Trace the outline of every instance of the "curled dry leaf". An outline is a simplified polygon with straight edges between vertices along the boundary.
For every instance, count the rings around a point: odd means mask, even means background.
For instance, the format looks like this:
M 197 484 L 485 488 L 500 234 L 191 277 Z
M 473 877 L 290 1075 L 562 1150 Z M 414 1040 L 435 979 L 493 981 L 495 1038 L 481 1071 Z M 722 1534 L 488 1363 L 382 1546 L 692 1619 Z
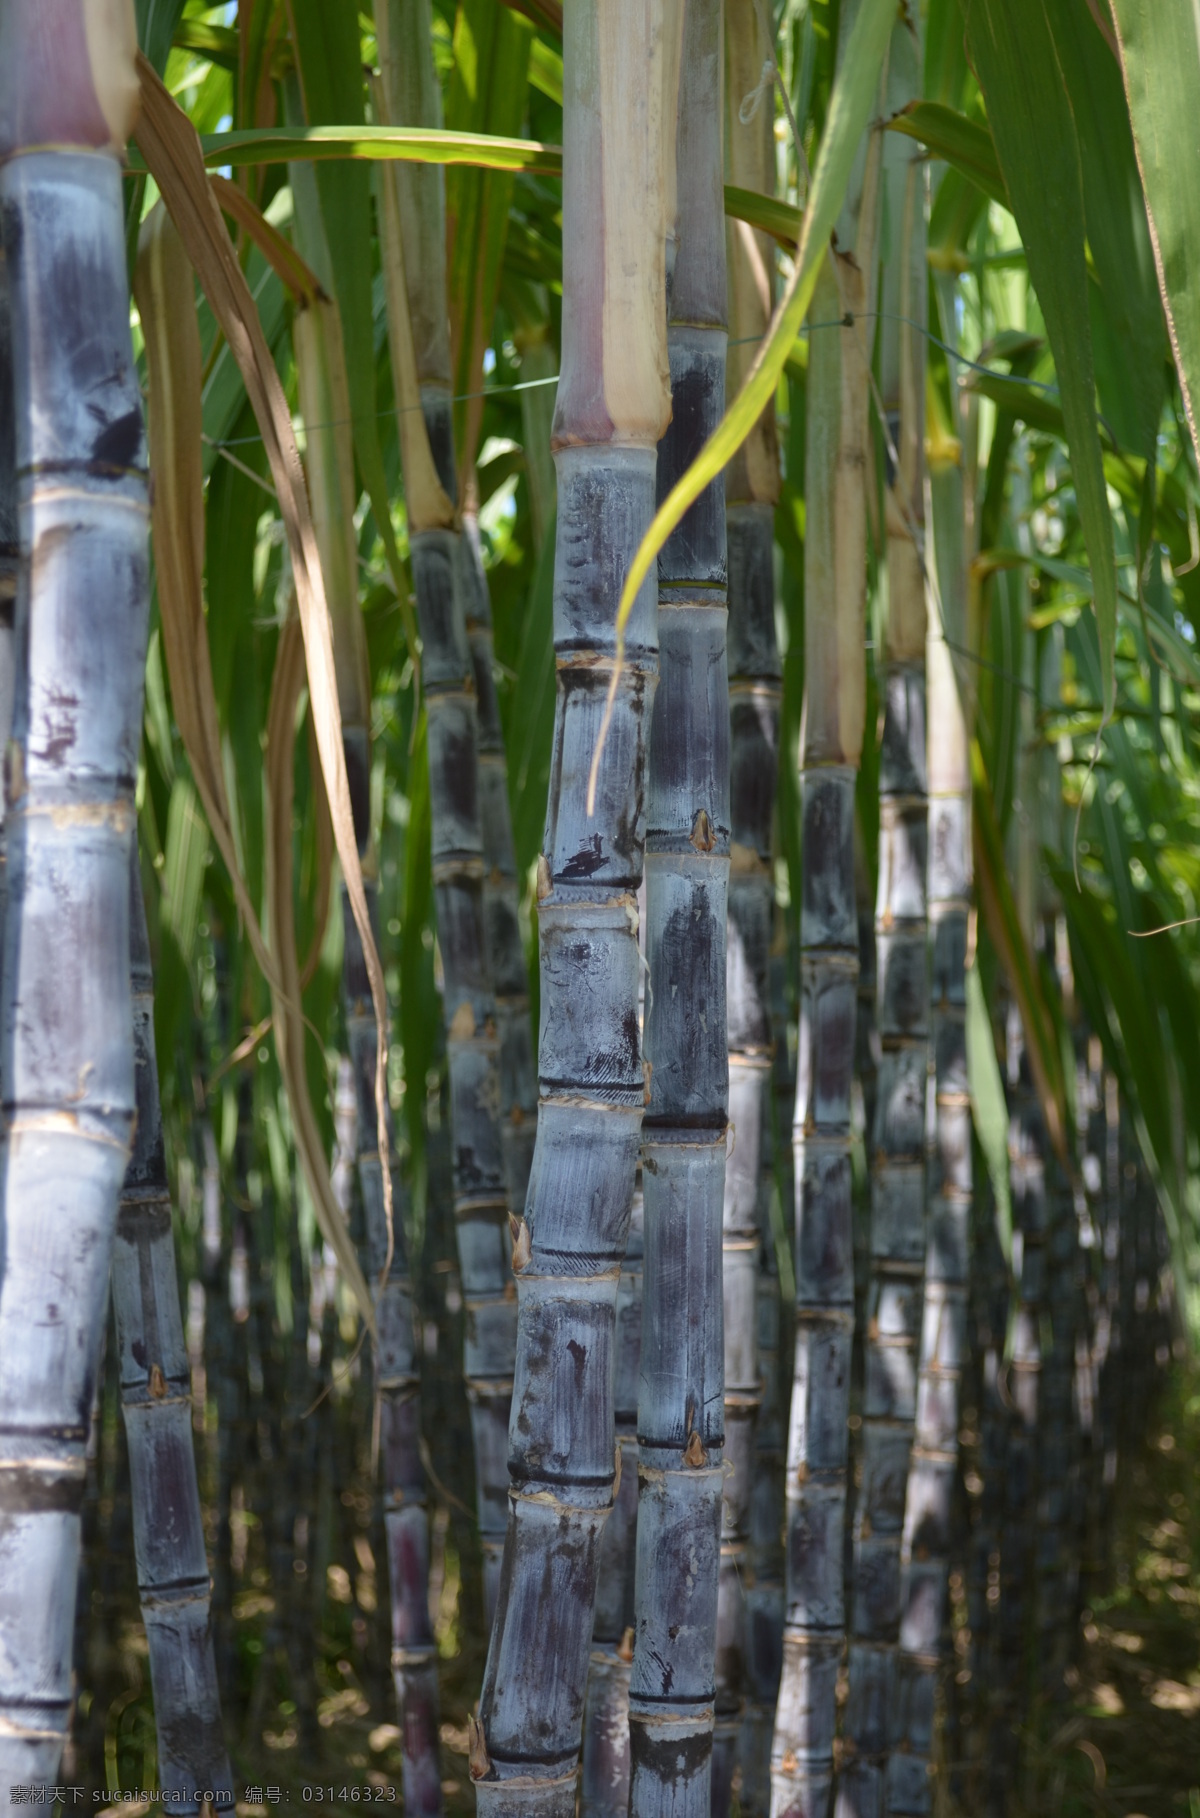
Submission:
M 301 463 L 286 399 L 251 295 L 232 246 L 206 172 L 195 131 L 144 57 L 138 59 L 143 104 L 137 140 L 240 371 L 263 438 L 280 504 L 291 561 L 308 679 L 311 716 L 337 850 L 351 908 L 362 942 L 378 1029 L 375 1088 L 378 1148 L 382 1158 L 385 1206 L 390 1226 L 393 1215 L 386 1108 L 386 996 L 383 972 L 370 921 L 354 830 L 336 685 L 331 624 Z M 300 1144 L 313 1199 L 323 1220 L 332 1206 L 338 1219 L 328 1232 L 368 1324 L 373 1328 L 371 1302 L 333 1194 L 322 1153 L 320 1171 L 311 1171 L 316 1159 Z M 299 1001 L 281 975 L 256 923 L 246 918 L 252 946 L 274 993 L 292 1000 L 287 1009 L 299 1016 Z M 198 580 L 202 558 L 193 502 L 186 509 L 188 559 Z M 203 748 L 216 750 L 214 705 Z M 191 632 L 200 662 L 207 663 L 207 650 L 198 651 L 202 616 Z M 243 887 L 237 899 L 244 915 L 249 899 Z M 286 1037 L 280 1050 L 292 1060 L 292 1045 Z M 194 317 L 194 300 L 188 295 L 185 314 Z M 199 464 L 199 433 L 192 438 Z

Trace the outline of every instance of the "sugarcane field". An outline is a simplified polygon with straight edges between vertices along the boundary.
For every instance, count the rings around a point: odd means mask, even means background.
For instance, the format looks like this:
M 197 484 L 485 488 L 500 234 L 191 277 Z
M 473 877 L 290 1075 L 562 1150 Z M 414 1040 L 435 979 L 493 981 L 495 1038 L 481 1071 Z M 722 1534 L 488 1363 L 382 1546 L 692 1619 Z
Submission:
M 1171 0 L 0 0 L 0 1805 L 121 1815 L 394 1812 L 429 1818 L 1200 1818 L 1200 8 Z

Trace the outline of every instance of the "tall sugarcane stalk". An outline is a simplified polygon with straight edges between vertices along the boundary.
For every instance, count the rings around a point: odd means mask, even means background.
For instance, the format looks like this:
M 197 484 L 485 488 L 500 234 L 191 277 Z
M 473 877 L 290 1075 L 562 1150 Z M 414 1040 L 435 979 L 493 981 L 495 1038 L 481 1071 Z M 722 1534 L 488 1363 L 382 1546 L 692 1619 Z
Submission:
M 730 862 L 729 699 L 726 666 L 726 544 L 724 483 L 721 476 L 708 486 L 664 547 L 658 563 L 660 671 L 650 736 L 646 849 L 647 1060 L 651 1071 L 643 1139 L 644 1271 L 641 1376 L 638 1404 L 639 1485 L 634 1652 L 630 1681 L 631 1813 L 636 1817 L 710 1813 L 725 1423 L 722 1240 L 729 1087 L 726 997 L 726 918 Z M 658 491 L 665 498 L 724 415 L 727 301 L 722 179 L 723 0 L 687 0 L 684 11 L 676 149 L 677 249 L 667 291 L 673 417 L 659 450 Z M 755 1237 L 739 1247 L 738 1333 L 749 1360 L 738 1356 L 738 1383 L 754 1398 Z M 749 1445 L 742 1445 L 737 1463 L 743 1508 L 749 1487 Z
M 948 1625 L 948 1595 L 957 1471 L 960 1390 L 966 1349 L 968 1274 L 972 1209 L 972 1125 L 966 1049 L 966 972 L 972 867 L 968 714 L 970 684 L 957 653 L 968 649 L 964 493 L 961 443 L 953 438 L 931 456 L 929 490 L 933 508 L 933 571 L 937 578 L 937 609 L 929 614 L 926 654 L 928 725 L 928 902 L 931 972 L 930 1045 L 934 1082 L 927 1129 L 929 1216 L 914 1433 L 901 1546 L 899 1658 L 887 1796 L 888 1812 L 925 1814 L 932 1808 L 930 1775 L 937 1682 Z
M 159 1786 L 177 1811 L 195 1814 L 208 1802 L 227 1810 L 233 1807 L 233 1779 L 224 1742 L 210 1612 L 210 1582 L 193 1440 L 189 1366 L 180 1304 L 155 1052 L 153 979 L 136 841 L 132 843 L 129 882 L 130 952 L 137 1101 L 135 1140 L 122 1193 L 112 1260 L 112 1288 L 122 1409 L 128 1447 L 138 1588 L 149 1653 L 158 1745 Z
M 363 1213 L 363 1260 L 376 1307 L 375 1384 L 391 1605 L 391 1664 L 401 1720 L 406 1810 L 435 1817 L 442 1809 L 435 1640 L 428 1608 L 429 1530 L 425 1476 L 419 1456 L 420 1412 L 412 1291 L 395 1169 L 391 1171 L 392 1207 L 389 1220 L 374 1110 L 377 1028 L 363 946 L 348 900 L 343 894 L 343 1008 L 356 1101 L 356 1163 Z M 309 165 L 291 166 L 298 248 L 317 272 L 327 293 L 296 312 L 293 329 L 301 409 L 307 428 L 305 463 L 315 528 L 333 627 L 335 668 L 355 831 L 371 919 L 377 921 L 377 876 L 370 813 L 370 685 L 365 633 L 358 597 L 351 420 L 342 333 L 313 171 Z M 284 676 L 268 744 L 280 754 L 275 786 L 290 802 L 297 668 L 291 685 Z M 290 841 L 290 813 L 278 830 Z M 299 641 L 293 637 L 294 663 L 300 661 Z
M 923 158 L 890 148 L 885 154 L 889 253 L 882 278 L 881 391 L 889 443 L 886 506 L 888 602 L 881 684 L 883 707 L 879 789 L 879 871 L 876 904 L 876 1020 L 881 1049 L 872 1148 L 872 1184 L 863 1405 L 863 1482 L 855 1519 L 849 1685 L 837 1811 L 858 1818 L 884 1812 L 890 1799 L 911 1800 L 903 1779 L 908 1756 L 889 1753 L 893 1729 L 903 1731 L 910 1718 L 898 1716 L 904 1681 L 896 1659 L 901 1620 L 901 1558 L 909 1461 L 916 1413 L 919 1340 L 927 1234 L 925 1133 L 928 1061 L 926 615 L 923 557 L 924 457 L 925 182 Z M 905 8 L 892 33 L 888 78 L 889 112 L 921 92 L 920 36 L 915 16 Z M 913 1736 L 924 1734 L 914 1712 Z
M 772 1750 L 773 1818 L 817 1818 L 827 1810 L 832 1785 L 837 1676 L 845 1632 L 843 1571 L 848 1405 L 854 1310 L 851 1142 L 851 1090 L 859 961 L 855 882 L 855 790 L 865 719 L 866 496 L 869 330 L 873 303 L 880 136 L 870 129 L 811 304 L 806 436 L 805 687 L 800 757 L 800 797 L 804 861 L 800 917 L 801 991 L 793 1139 L 795 1180 L 795 1350 L 786 1480 L 787 1535 L 783 1665 Z M 842 10 L 838 48 L 842 56 L 856 8 Z
M 728 1811 L 746 1698 L 751 1706 L 746 1735 L 760 1760 L 757 1783 L 765 1789 L 775 1685 L 770 1683 L 770 1651 L 753 1650 L 759 1681 L 749 1684 L 748 1628 L 782 1624 L 782 1586 L 756 1584 L 749 1557 L 752 1519 L 782 1530 L 781 1480 L 767 1460 L 765 1480 L 758 1484 L 759 1413 L 764 1390 L 757 1334 L 778 1328 L 778 1285 L 769 1230 L 763 1231 L 763 1151 L 769 1144 L 769 1085 L 773 1051 L 769 971 L 774 897 L 773 836 L 782 676 L 774 618 L 774 508 L 781 488 L 773 403 L 725 473 L 728 558 L 728 660 L 730 703 L 731 865 L 727 943 L 727 1028 L 732 1149 L 727 1162 L 723 1219 L 723 1262 L 726 1479 L 720 1569 L 713 1780 L 713 1817 Z M 766 194 L 775 188 L 774 97 L 762 96 L 746 124 L 741 117 L 747 98 L 758 91 L 769 43 L 764 41 L 756 8 L 728 0 L 725 9 L 725 97 L 726 169 L 731 183 Z M 727 229 L 731 394 L 736 392 L 770 318 L 774 253 L 770 239 L 733 220 Z
M 671 411 L 665 313 L 666 139 L 675 126 L 667 79 L 674 5 L 655 0 L 579 0 L 564 15 L 564 275 L 562 365 L 554 430 L 558 499 L 554 618 L 558 687 L 545 847 L 538 870 L 541 1001 L 538 1134 L 525 1219 L 517 1221 L 514 1254 L 520 1312 L 509 1456 L 510 1507 L 500 1591 L 470 1763 L 481 1814 L 572 1818 L 602 1529 L 614 1499 L 613 1355 L 616 1300 L 631 1211 L 646 1085 L 638 1026 L 639 959 L 636 896 L 643 869 L 648 721 L 658 670 L 657 601 L 652 581 L 638 591 L 619 666 L 615 617 L 623 580 L 654 510 L 657 444 Z M 607 702 L 611 717 L 589 789 Z
M 130 336 L 120 157 L 138 109 L 133 6 L 115 3 L 96 16 L 13 0 L 0 16 L 0 197 L 11 308 L 21 562 L 15 726 L 7 757 L 9 892 L 2 991 L 4 1129 L 0 1301 L 0 1797 L 7 1805 L 17 1785 L 54 1786 L 71 1705 L 71 1653 L 86 1444 L 119 1195 L 133 1136 L 135 1089 L 129 963 L 129 875 L 148 612 L 147 485 L 143 420 Z
M 463 564 L 454 506 L 457 486 L 450 395 L 450 365 L 445 278 L 443 173 L 438 166 L 382 167 L 379 194 L 390 337 L 422 658 L 430 773 L 434 891 L 444 983 L 454 1156 L 455 1223 L 467 1316 L 464 1369 L 471 1406 L 487 1616 L 494 1609 L 505 1523 L 505 1431 L 511 1402 L 516 1318 L 508 1253 L 509 1175 L 513 1154 L 502 1121 L 501 1047 L 490 962 L 486 876 L 492 869 L 483 831 L 477 686 L 466 622 Z M 386 0 L 376 20 L 380 61 L 379 108 L 395 124 L 440 125 L 440 92 L 433 64 L 429 0 Z
M 513 1209 L 524 1208 L 536 1133 L 536 1078 L 526 960 L 519 919 L 520 889 L 514 843 L 503 729 L 495 680 L 495 660 L 490 596 L 482 558 L 477 514 L 464 511 L 460 544 L 460 568 L 465 626 L 473 664 L 479 731 L 479 787 L 484 866 L 483 897 L 488 959 L 498 1023 L 502 1128 L 509 1201 Z

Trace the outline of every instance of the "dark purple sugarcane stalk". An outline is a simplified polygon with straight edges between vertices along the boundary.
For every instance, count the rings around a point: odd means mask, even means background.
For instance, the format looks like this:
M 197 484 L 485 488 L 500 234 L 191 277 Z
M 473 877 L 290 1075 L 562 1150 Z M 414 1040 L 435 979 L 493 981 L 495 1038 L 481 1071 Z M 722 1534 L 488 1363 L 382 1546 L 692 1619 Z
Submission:
M 656 449 L 670 410 L 665 301 L 666 156 L 669 6 L 636 0 L 579 0 L 566 11 L 564 45 L 564 253 L 562 366 L 553 436 L 558 485 L 554 613 L 557 701 L 545 848 L 539 866 L 540 1026 L 538 1132 L 525 1219 L 515 1221 L 514 1265 L 520 1311 L 509 1445 L 509 1519 L 497 1607 L 471 1761 L 478 1810 L 495 1818 L 573 1818 L 602 1533 L 614 1499 L 613 1354 L 617 1296 L 629 1225 L 646 1087 L 638 1023 L 640 963 L 637 906 L 645 836 L 646 743 L 658 669 L 657 599 L 652 579 L 640 589 L 626 628 L 620 668 L 615 618 L 624 577 L 654 512 Z M 608 730 L 589 789 L 607 704 Z
M 708 485 L 658 558 L 660 673 L 650 737 L 646 856 L 647 1058 L 651 1069 L 643 1146 L 645 1235 L 641 1381 L 638 1404 L 639 1482 L 634 1655 L 630 1682 L 631 1812 L 634 1818 L 708 1818 L 710 1811 L 725 1424 L 722 1245 L 729 1083 L 726 992 L 726 928 L 729 875 L 730 795 L 724 476 Z M 669 286 L 668 331 L 673 418 L 659 448 L 658 495 L 663 500 L 721 420 L 725 403 L 726 271 L 722 184 L 723 0 L 688 0 L 684 12 L 676 157 L 678 245 Z M 740 1250 L 742 1374 L 752 1375 L 757 1229 L 752 1198 L 753 1239 Z M 744 1447 L 740 1499 L 749 1491 L 749 1447 Z
M 778 1640 L 772 1650 L 767 1633 L 783 1610 L 778 1584 L 759 1593 L 751 1567 L 752 1526 L 759 1523 L 755 1561 L 768 1562 L 767 1528 L 782 1528 L 779 1475 L 757 1451 L 763 1393 L 767 1393 L 775 1422 L 763 1439 L 780 1450 L 778 1383 L 765 1387 L 758 1337 L 767 1337 L 767 1369 L 777 1368 L 779 1310 L 773 1243 L 765 1226 L 763 1156 L 770 1153 L 769 1089 L 773 1049 L 769 971 L 774 902 L 773 831 L 782 676 L 774 618 L 774 509 L 781 485 L 773 403 L 726 471 L 731 799 L 731 867 L 727 940 L 727 1027 L 732 1148 L 727 1160 L 723 1221 L 723 1289 L 725 1312 L 725 1445 L 727 1462 L 719 1587 L 712 1818 L 729 1813 L 735 1767 L 742 1756 L 742 1809 L 755 1782 L 765 1810 Z M 742 124 L 742 103 L 757 87 L 769 51 L 756 9 L 725 0 L 726 167 L 731 182 L 767 194 L 775 188 L 774 96 L 762 97 L 751 119 Z M 736 393 L 770 319 L 775 252 L 768 238 L 732 221 L 727 227 L 731 395 Z M 751 1623 L 755 1628 L 753 1664 L 748 1657 Z
M 131 971 L 138 1108 L 134 1146 L 124 1184 L 113 1252 L 112 1287 L 122 1408 L 128 1445 L 138 1587 L 148 1646 L 158 1742 L 159 1785 L 182 1813 L 198 1813 L 207 1795 L 221 1809 L 233 1808 L 233 1780 L 223 1735 L 210 1610 L 210 1583 L 194 1450 L 189 1368 L 180 1304 L 153 1031 L 153 981 L 136 841 L 131 852 L 130 884 Z
M 0 1802 L 18 1785 L 54 1786 L 70 1716 L 72 1644 L 86 1445 L 116 1215 L 133 1133 L 135 1090 L 129 967 L 129 871 L 149 600 L 146 448 L 130 328 L 120 159 L 138 110 L 133 6 L 114 12 L 101 68 L 78 7 L 11 0 L 0 16 L 0 204 L 11 309 L 18 501 L 21 525 L 16 708 L 8 756 L 8 901 L 0 1010 L 3 1050 L 3 1209 L 0 1222 L 0 1522 L 5 1538 L 0 1582 Z

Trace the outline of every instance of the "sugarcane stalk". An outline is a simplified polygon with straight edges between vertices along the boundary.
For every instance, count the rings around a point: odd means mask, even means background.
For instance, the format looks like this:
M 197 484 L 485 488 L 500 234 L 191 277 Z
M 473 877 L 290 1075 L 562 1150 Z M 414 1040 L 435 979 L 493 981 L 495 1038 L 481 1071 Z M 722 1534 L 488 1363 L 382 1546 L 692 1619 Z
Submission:
M 483 901 L 489 969 L 495 998 L 498 1031 L 502 1129 L 509 1203 L 515 1209 L 525 1205 L 536 1130 L 536 1078 L 526 961 L 519 917 L 521 891 L 514 845 L 504 738 L 495 679 L 495 661 L 490 597 L 482 559 L 477 514 L 464 511 L 460 541 L 460 574 L 466 631 L 472 659 L 479 733 L 479 796 L 484 865 Z
M 757 1590 L 749 1549 L 753 1496 L 768 1500 L 782 1488 L 777 1472 L 756 1488 L 759 1413 L 764 1391 L 757 1341 L 760 1328 L 776 1335 L 770 1350 L 777 1354 L 778 1284 L 769 1232 L 763 1234 L 763 1150 L 769 1146 L 768 1090 L 773 1053 L 769 966 L 774 901 L 773 836 L 782 676 L 774 619 L 773 514 L 781 486 L 773 402 L 726 472 L 731 799 L 731 867 L 727 943 L 727 1030 L 732 1150 L 727 1160 L 723 1218 L 723 1260 L 726 1477 L 720 1567 L 712 1808 L 714 1817 L 728 1813 L 747 1693 L 756 1707 L 747 1734 L 756 1738 L 759 1786 L 765 1790 L 770 1741 L 766 1707 L 774 1703 L 775 1685 L 747 1683 L 749 1623 L 770 1624 L 782 1598 Z M 725 104 L 726 170 L 731 183 L 769 195 L 775 187 L 774 96 L 764 95 L 744 125 L 741 118 L 746 98 L 758 92 L 765 58 L 771 54 L 756 8 L 727 0 L 725 11 Z M 735 395 L 771 316 L 775 251 L 768 238 L 733 220 L 726 230 L 729 283 L 729 389 Z M 758 1523 L 782 1530 L 782 1508 L 761 1508 Z
M 129 969 L 129 875 L 148 612 L 147 479 L 142 412 L 130 337 L 120 158 L 137 109 L 133 6 L 116 3 L 89 15 L 13 0 L 0 16 L 0 197 L 11 308 L 21 562 L 15 724 L 8 752 L 9 891 L 0 1015 L 5 1033 L 0 1329 L 0 1802 L 18 1785 L 54 1786 L 70 1714 L 72 1640 L 87 1435 L 116 1214 L 133 1132 L 135 1089 Z
M 401 1722 L 406 1810 L 436 1818 L 442 1809 L 435 1640 L 428 1609 L 429 1528 L 425 1477 L 419 1455 L 420 1409 L 412 1292 L 397 1174 L 392 1168 L 389 1209 L 374 1117 L 377 1026 L 362 943 L 347 897 L 343 896 L 343 1007 L 350 1063 L 357 1097 L 356 1162 L 364 1219 L 363 1259 L 377 1314 L 374 1358 L 383 1500 L 391 1596 L 391 1663 Z M 301 408 L 307 428 L 305 465 L 333 630 L 335 668 L 352 811 L 369 912 L 377 920 L 377 876 L 370 816 L 370 685 L 365 633 L 358 596 L 351 419 L 341 326 L 336 302 L 320 297 L 298 312 L 292 323 Z M 291 167 L 299 249 L 332 294 L 332 275 L 311 165 Z M 292 674 L 274 699 L 268 748 L 278 747 L 280 760 L 272 770 L 276 794 L 290 804 L 295 699 L 302 679 L 300 642 L 293 636 Z M 287 904 L 280 904 L 290 925 L 290 864 L 281 850 Z M 278 834 L 290 843 L 290 817 L 277 806 Z M 295 943 L 289 929 L 281 932 L 281 949 Z
M 630 1682 L 631 1813 L 638 1817 L 710 1813 L 725 1422 L 722 1239 L 729 1088 L 725 975 L 730 809 L 725 498 L 720 477 L 700 496 L 658 558 L 660 669 L 650 737 L 646 854 L 647 1058 L 651 1071 L 643 1141 L 644 1261 L 642 1359 L 638 1406 L 639 1482 L 634 1651 Z M 668 289 L 668 338 L 674 416 L 659 449 L 658 490 L 661 501 L 696 456 L 724 414 L 727 305 L 722 184 L 723 0 L 689 0 L 684 10 L 676 146 L 676 252 Z M 739 1375 L 752 1375 L 755 1244 L 743 1250 L 740 1339 L 751 1357 Z M 744 1458 L 741 1491 L 748 1490 L 748 1457 Z
M 180 1306 L 153 1031 L 153 982 L 136 841 L 131 848 L 130 889 L 131 970 L 138 1107 L 135 1140 L 123 1189 L 112 1259 L 112 1288 L 122 1409 L 128 1446 L 139 1595 L 148 1646 L 158 1742 L 159 1786 L 181 1813 L 198 1813 L 207 1799 L 221 1809 L 233 1809 L 233 1782 L 223 1734 L 210 1613 L 210 1582 L 193 1441 L 189 1367 Z
M 471 1407 L 487 1618 L 494 1608 L 505 1524 L 505 1437 L 512 1392 L 516 1318 L 508 1250 L 509 1193 L 498 1026 L 489 955 L 478 698 L 465 612 L 465 588 L 454 506 L 457 486 L 450 397 L 450 365 L 445 282 L 443 172 L 430 166 L 405 172 L 389 165 L 380 171 L 380 219 L 389 328 L 422 662 L 428 733 L 435 907 L 444 978 L 454 1157 L 454 1212 L 467 1320 L 464 1368 Z M 394 124 L 440 125 L 440 93 L 432 63 L 429 0 L 387 0 L 376 19 L 380 62 L 377 107 Z
M 15 655 L 13 635 L 19 556 L 19 529 L 15 462 L 11 319 L 2 233 L 0 236 L 0 734 L 6 744 L 11 729 L 15 680 Z M 3 796 L 7 786 L 0 776 L 0 934 L 7 897 L 7 843 L 4 825 Z
M 862 1427 L 863 1484 L 855 1516 L 853 1564 L 854 1593 L 844 1745 L 837 1811 L 861 1818 L 886 1810 L 893 1797 L 907 1810 L 915 1796 L 904 1779 L 909 1756 L 890 1752 L 892 1733 L 922 1735 L 920 1716 L 902 1703 L 908 1689 L 897 1659 L 901 1614 L 901 1558 L 906 1490 L 916 1408 L 919 1340 L 927 1234 L 925 1128 L 928 1057 L 926 650 L 925 578 L 923 569 L 925 233 L 923 160 L 890 148 L 885 153 L 890 255 L 884 267 L 880 389 L 889 437 L 886 518 L 888 607 L 881 681 L 883 704 L 879 791 L 879 873 L 876 903 L 876 1020 L 881 1049 L 872 1145 L 872 1190 Z M 888 111 L 920 93 L 920 37 L 907 8 L 893 29 L 888 72 Z M 924 1759 L 912 1777 L 923 1788 Z
M 887 1810 L 897 1813 L 927 1813 L 931 1807 L 931 1766 L 937 1683 L 948 1627 L 948 1589 L 952 1546 L 962 1374 L 966 1353 L 969 1240 L 972 1214 L 972 1128 L 966 1045 L 966 973 L 972 866 L 968 711 L 971 691 L 956 653 L 967 648 L 965 521 L 961 444 L 953 441 L 930 461 L 930 495 L 933 505 L 933 570 L 937 578 L 937 609 L 929 614 L 926 660 L 928 719 L 928 903 L 931 976 L 930 1049 L 934 1077 L 927 1136 L 929 1215 L 914 1432 L 901 1545 L 899 1656 L 892 1757 L 888 1768 Z
M 539 867 L 541 986 L 538 1131 L 526 1216 L 516 1223 L 514 1253 L 519 1305 L 517 1364 L 509 1438 L 510 1507 L 499 1598 L 471 1757 L 478 1811 L 508 1818 L 572 1818 L 601 1541 L 614 1490 L 613 1357 L 616 1301 L 638 1158 L 645 1087 L 638 1022 L 637 891 L 644 865 L 647 722 L 659 667 L 656 594 L 652 583 L 640 588 L 626 634 L 624 663 L 616 675 L 615 615 L 625 574 L 654 511 L 656 448 L 670 410 L 665 303 L 666 146 L 675 120 L 665 78 L 674 7 L 655 0 L 579 0 L 564 21 L 564 278 L 562 365 L 554 432 L 558 493 L 554 626 L 558 687 L 545 848 Z M 611 719 L 588 809 L 589 778 L 611 683 Z
M 813 327 L 808 356 L 805 576 L 805 685 L 800 757 L 800 799 L 804 861 L 800 917 L 801 985 L 793 1139 L 795 1190 L 795 1347 L 786 1480 L 786 1574 L 783 1663 L 771 1756 L 773 1818 L 815 1818 L 827 1811 L 832 1783 L 836 1680 L 845 1632 L 843 1569 L 849 1380 L 854 1311 L 851 1142 L 851 1092 L 859 957 L 855 885 L 855 783 L 862 750 L 865 710 L 866 506 L 869 335 L 861 320 L 872 312 L 878 204 L 879 135 L 867 133 L 831 250 L 818 279 L 809 314 L 814 325 L 850 320 L 846 328 Z M 839 56 L 843 54 L 856 9 L 847 7 L 840 17 Z
M 625 1256 L 618 1285 L 614 1347 L 614 1425 L 620 1464 L 613 1506 L 602 1535 L 584 1724 L 580 1794 L 581 1818 L 625 1818 L 629 1810 L 630 1773 L 629 1690 L 633 1651 L 638 1479 L 637 1409 L 640 1372 L 643 1287 L 643 1196 L 640 1182 L 635 1190 Z

